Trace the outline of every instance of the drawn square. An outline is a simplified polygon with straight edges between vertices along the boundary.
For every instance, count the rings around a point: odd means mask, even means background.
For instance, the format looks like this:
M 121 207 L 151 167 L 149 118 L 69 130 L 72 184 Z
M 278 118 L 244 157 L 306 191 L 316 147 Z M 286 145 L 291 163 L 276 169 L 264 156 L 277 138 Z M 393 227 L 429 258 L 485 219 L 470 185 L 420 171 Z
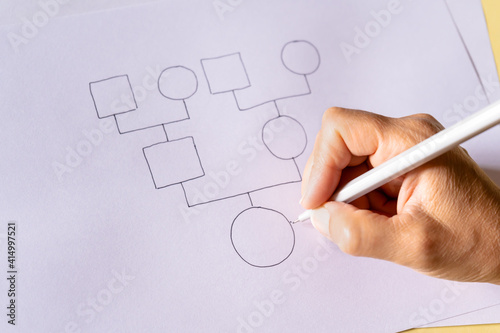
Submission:
M 143 148 L 143 151 L 155 185 L 157 189 L 165 187 L 204 176 L 205 174 L 200 161 L 193 137 L 187 137 L 181 139 L 164 142 Z
M 97 112 L 98 118 L 102 118 L 135 110 L 137 109 L 137 105 L 129 79 L 127 75 L 121 75 L 90 83 L 89 86 L 91 95 Z
M 209 87 L 211 93 L 214 94 L 247 88 L 250 84 L 246 70 L 242 61 L 240 53 L 236 53 L 232 54 L 214 58 L 201 59 L 202 65 Z

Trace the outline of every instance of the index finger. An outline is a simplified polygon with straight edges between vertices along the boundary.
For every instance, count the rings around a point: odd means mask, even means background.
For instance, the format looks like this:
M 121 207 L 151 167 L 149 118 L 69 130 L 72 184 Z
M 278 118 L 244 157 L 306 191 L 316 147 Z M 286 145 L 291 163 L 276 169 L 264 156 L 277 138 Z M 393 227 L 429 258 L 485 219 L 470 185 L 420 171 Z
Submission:
M 363 162 L 369 156 L 378 162 L 382 160 L 379 155 L 386 155 L 386 149 L 380 149 L 384 124 L 393 119 L 363 111 L 338 108 L 330 108 L 324 113 L 321 129 L 318 134 L 312 154 L 310 165 L 303 181 L 303 195 L 301 203 L 306 209 L 313 209 L 323 204 L 331 197 L 339 182 L 343 169 L 348 166 Z

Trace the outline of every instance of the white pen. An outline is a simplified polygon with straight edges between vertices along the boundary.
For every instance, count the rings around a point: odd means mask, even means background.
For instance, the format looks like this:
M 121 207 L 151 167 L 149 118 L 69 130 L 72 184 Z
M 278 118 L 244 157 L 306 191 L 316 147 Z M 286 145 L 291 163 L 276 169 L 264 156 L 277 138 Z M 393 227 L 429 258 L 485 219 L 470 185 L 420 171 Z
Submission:
M 376 189 L 394 179 L 445 153 L 458 145 L 479 134 L 499 124 L 500 124 L 500 100 L 479 111 L 448 128 L 443 130 L 418 144 L 383 163 L 346 184 L 339 190 L 334 193 L 330 200 L 348 203 Z M 313 210 L 307 210 L 300 215 L 296 221 L 290 222 L 293 224 L 310 219 Z

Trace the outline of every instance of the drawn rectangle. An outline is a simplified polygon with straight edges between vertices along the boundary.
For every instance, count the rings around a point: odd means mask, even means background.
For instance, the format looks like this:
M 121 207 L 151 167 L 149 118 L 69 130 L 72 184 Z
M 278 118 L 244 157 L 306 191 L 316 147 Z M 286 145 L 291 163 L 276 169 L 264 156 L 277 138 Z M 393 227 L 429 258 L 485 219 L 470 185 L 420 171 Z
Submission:
M 201 61 L 202 65 L 209 87 L 211 93 L 214 94 L 232 91 L 246 88 L 250 86 L 249 79 L 246 70 L 242 61 L 240 53 L 236 53 L 232 54 L 226 55 L 220 57 L 203 59 Z
M 128 75 L 120 75 L 109 78 L 89 83 L 90 92 L 97 112 L 98 118 L 103 118 L 123 113 L 132 111 L 137 109 L 137 105 L 133 91 L 129 80 Z
M 186 137 L 181 139 L 164 142 L 142 148 L 156 188 L 161 188 L 176 184 L 201 177 L 205 175 L 194 141 L 193 137 Z

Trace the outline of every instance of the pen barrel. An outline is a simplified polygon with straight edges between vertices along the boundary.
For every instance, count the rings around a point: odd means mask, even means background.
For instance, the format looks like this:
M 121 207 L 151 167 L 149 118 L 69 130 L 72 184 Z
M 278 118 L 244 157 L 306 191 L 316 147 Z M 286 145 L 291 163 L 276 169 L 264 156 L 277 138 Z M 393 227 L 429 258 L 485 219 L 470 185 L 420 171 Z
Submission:
M 331 200 L 344 202 L 348 203 L 376 189 L 394 179 L 420 166 L 453 148 L 471 138 L 500 123 L 500 101 L 499 101 L 472 115 L 452 126 L 443 130 L 413 147 L 407 150 L 349 182 L 333 195 Z

